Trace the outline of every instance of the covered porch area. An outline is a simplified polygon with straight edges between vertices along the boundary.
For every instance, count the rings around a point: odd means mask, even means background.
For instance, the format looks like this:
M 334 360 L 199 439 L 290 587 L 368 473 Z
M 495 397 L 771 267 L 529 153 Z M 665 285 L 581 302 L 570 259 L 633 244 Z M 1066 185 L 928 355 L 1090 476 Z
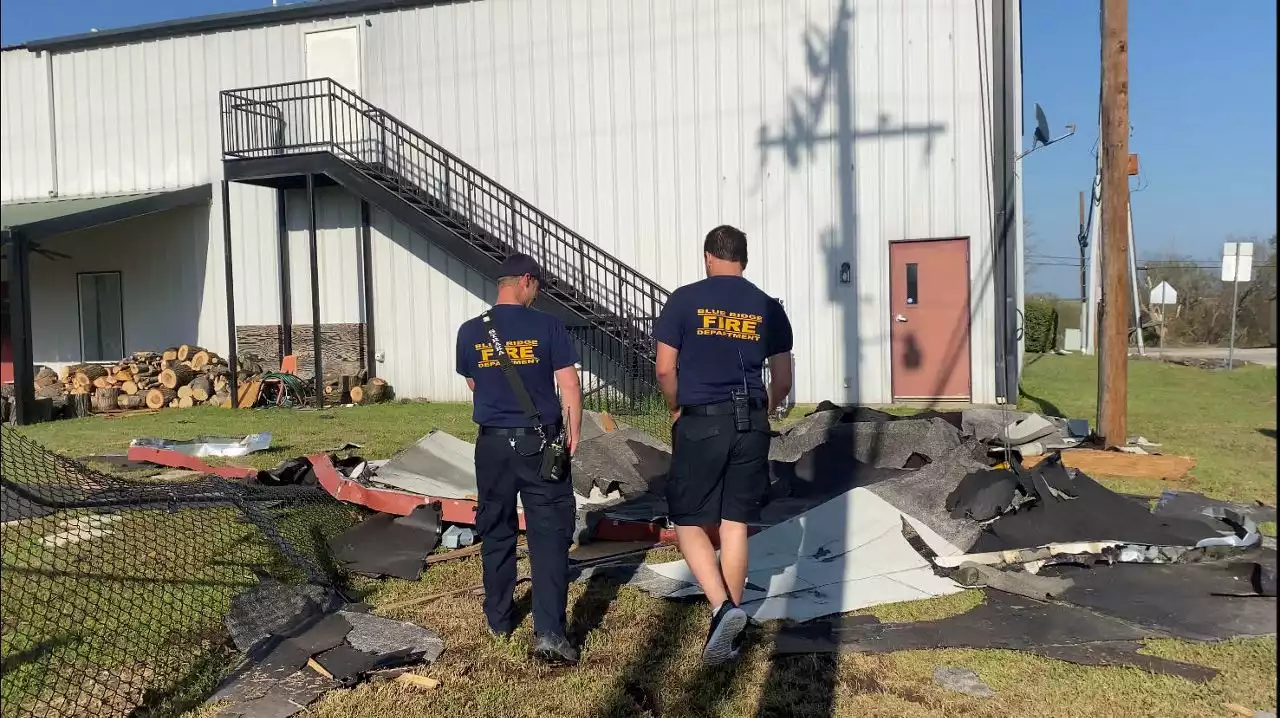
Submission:
M 132 351 L 186 341 L 196 342 L 204 306 L 204 271 L 208 261 L 210 184 L 167 191 L 8 203 L 0 205 L 0 285 L 0 380 L 13 385 L 12 421 L 24 425 L 48 418 L 35 399 L 34 366 L 41 364 L 54 368 L 71 363 L 118 361 Z

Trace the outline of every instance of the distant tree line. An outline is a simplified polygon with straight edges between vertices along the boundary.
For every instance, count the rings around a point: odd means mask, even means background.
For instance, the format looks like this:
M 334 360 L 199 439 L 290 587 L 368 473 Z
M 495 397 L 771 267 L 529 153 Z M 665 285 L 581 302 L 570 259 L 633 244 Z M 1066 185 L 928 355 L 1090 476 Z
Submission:
M 1220 267 L 1204 265 L 1186 257 L 1171 256 L 1148 262 L 1144 281 L 1138 287 L 1144 315 L 1144 339 L 1153 343 L 1159 340 L 1159 324 L 1163 310 L 1166 345 L 1226 345 L 1229 341 L 1233 292 L 1232 283 L 1222 281 Z M 1236 343 L 1240 346 L 1269 346 L 1277 286 L 1277 239 L 1274 235 L 1264 243 L 1255 241 L 1252 278 L 1239 286 Z M 1167 281 L 1178 292 L 1178 305 L 1174 307 L 1149 306 L 1150 291 L 1162 281 Z
M 1222 281 L 1220 264 L 1178 255 L 1167 255 L 1139 263 L 1143 271 L 1139 278 L 1138 297 L 1142 318 L 1144 341 L 1151 346 L 1159 343 L 1163 318 L 1164 342 L 1166 346 L 1212 345 L 1225 346 L 1229 341 L 1233 288 L 1231 283 Z M 1237 346 L 1267 346 L 1271 344 L 1271 329 L 1277 292 L 1277 238 L 1274 234 L 1264 242 L 1254 240 L 1254 254 L 1251 280 L 1239 286 L 1236 337 Z M 1027 351 L 1049 351 L 1055 348 L 1062 300 L 1052 294 L 1034 293 L 1027 296 L 1024 325 Z M 1149 301 L 1152 289 L 1166 280 L 1178 293 L 1178 304 L 1174 306 L 1152 306 Z M 1131 331 L 1130 344 L 1136 343 L 1136 334 Z

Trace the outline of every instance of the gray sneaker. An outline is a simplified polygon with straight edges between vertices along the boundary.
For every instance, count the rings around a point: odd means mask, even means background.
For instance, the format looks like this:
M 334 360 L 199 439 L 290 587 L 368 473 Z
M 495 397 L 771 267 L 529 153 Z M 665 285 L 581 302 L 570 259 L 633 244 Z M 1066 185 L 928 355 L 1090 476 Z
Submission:
M 714 614 L 701 660 L 708 665 L 719 665 L 738 657 L 748 618 L 745 612 L 730 601 L 726 601 Z
M 579 654 L 564 636 L 553 634 L 539 634 L 535 639 L 533 654 L 536 659 L 547 663 L 563 665 L 576 665 L 579 660 Z

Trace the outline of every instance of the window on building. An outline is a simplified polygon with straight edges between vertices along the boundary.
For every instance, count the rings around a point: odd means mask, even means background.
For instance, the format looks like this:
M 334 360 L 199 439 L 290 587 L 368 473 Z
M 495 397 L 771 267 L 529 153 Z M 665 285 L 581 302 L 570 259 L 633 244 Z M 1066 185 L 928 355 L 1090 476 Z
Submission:
M 906 300 L 908 305 L 914 305 L 918 304 L 918 267 L 917 263 L 908 263 L 906 266 Z
M 82 361 L 95 362 L 116 361 L 124 357 L 123 309 L 122 305 L 121 276 L 120 272 L 79 273 L 78 281 Z

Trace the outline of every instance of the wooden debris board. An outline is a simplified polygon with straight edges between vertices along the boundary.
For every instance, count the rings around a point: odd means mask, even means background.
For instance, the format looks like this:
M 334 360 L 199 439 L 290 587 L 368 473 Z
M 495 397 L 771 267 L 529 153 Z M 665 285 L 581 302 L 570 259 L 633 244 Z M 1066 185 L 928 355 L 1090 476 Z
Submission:
M 1192 457 L 1169 455 L 1147 455 L 1091 449 L 1068 449 L 1061 452 L 1064 466 L 1082 471 L 1092 476 L 1104 476 L 1175 481 L 1183 479 L 1196 463 Z M 1048 454 L 1025 459 L 1022 464 L 1029 469 L 1047 458 Z
M 240 408 L 252 408 L 259 398 L 262 383 L 261 379 L 254 379 L 242 386 L 237 387 L 237 400 L 236 405 Z M 228 407 L 232 406 L 228 403 Z

